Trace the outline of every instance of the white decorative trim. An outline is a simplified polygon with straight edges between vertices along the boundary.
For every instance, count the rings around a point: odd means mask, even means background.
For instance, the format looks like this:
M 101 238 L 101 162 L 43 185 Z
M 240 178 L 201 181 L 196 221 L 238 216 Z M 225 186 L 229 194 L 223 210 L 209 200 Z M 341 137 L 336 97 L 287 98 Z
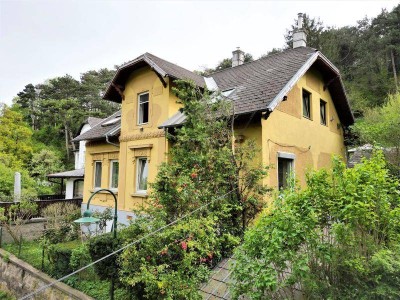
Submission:
M 283 158 L 295 160 L 295 156 L 296 158 L 295 154 L 291 153 L 283 152 L 279 152 L 278 150 L 277 154 L 278 158 Z
M 308 70 L 312 65 L 318 58 L 319 56 L 319 52 L 317 52 L 312 55 L 311 56 L 306 62 L 296 73 L 283 88 L 268 106 L 269 109 L 273 111 L 280 103 L 283 99 L 294 86 L 297 82 Z

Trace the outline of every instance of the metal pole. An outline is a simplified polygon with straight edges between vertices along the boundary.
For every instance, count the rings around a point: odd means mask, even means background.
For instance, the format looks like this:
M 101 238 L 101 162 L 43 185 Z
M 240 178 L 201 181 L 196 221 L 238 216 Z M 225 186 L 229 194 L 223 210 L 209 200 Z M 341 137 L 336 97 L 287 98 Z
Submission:
M 111 194 L 113 196 L 115 204 L 114 214 L 113 221 L 113 229 L 112 227 L 113 233 L 113 239 L 115 239 L 116 241 L 117 235 L 117 217 L 118 219 L 117 213 L 118 209 L 117 204 L 117 200 L 116 196 L 111 190 L 107 189 L 100 189 L 98 190 L 92 194 L 88 200 L 87 206 L 87 210 L 89 210 L 90 203 L 92 199 L 97 193 L 102 192 L 107 192 Z M 113 300 L 114 300 L 114 293 L 115 279 L 113 275 L 111 279 L 110 290 L 110 299 Z

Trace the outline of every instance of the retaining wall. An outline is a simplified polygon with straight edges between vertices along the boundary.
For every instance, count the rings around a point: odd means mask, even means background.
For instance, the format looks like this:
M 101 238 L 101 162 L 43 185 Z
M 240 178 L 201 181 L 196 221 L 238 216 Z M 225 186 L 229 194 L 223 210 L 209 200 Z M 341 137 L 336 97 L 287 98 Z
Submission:
M 8 291 L 15 296 L 19 298 L 28 294 L 40 288 L 41 287 L 54 281 L 54 280 L 46 274 L 40 271 L 6 251 L 0 248 L 0 290 Z M 59 282 L 58 283 L 38 294 L 30 299 L 37 299 L 62 300 L 70 299 L 95 300 L 83 293 L 72 288 L 63 283 Z

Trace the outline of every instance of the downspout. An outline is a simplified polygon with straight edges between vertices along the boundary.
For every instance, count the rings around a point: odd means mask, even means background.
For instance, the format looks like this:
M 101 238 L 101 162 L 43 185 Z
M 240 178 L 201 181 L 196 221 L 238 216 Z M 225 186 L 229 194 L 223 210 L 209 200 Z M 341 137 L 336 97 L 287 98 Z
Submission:
M 114 143 L 110 141 L 109 142 L 109 138 L 108 133 L 105 135 L 106 141 L 107 143 L 112 145 L 118 148 L 120 147 L 119 144 Z

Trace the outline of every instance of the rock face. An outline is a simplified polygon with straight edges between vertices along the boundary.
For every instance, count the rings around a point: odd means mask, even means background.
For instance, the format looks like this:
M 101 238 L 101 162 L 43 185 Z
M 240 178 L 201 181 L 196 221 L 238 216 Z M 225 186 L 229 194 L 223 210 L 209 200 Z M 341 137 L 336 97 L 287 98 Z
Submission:
M 19 298 L 37 290 L 41 287 L 46 285 L 55 280 L 52 278 L 11 254 L 0 248 L 0 290 L 4 290 Z M 63 283 L 59 282 L 52 286 L 39 293 L 30 299 L 41 299 L 58 300 L 71 299 L 94 300 L 94 299 L 88 296 L 83 293 L 72 288 Z

